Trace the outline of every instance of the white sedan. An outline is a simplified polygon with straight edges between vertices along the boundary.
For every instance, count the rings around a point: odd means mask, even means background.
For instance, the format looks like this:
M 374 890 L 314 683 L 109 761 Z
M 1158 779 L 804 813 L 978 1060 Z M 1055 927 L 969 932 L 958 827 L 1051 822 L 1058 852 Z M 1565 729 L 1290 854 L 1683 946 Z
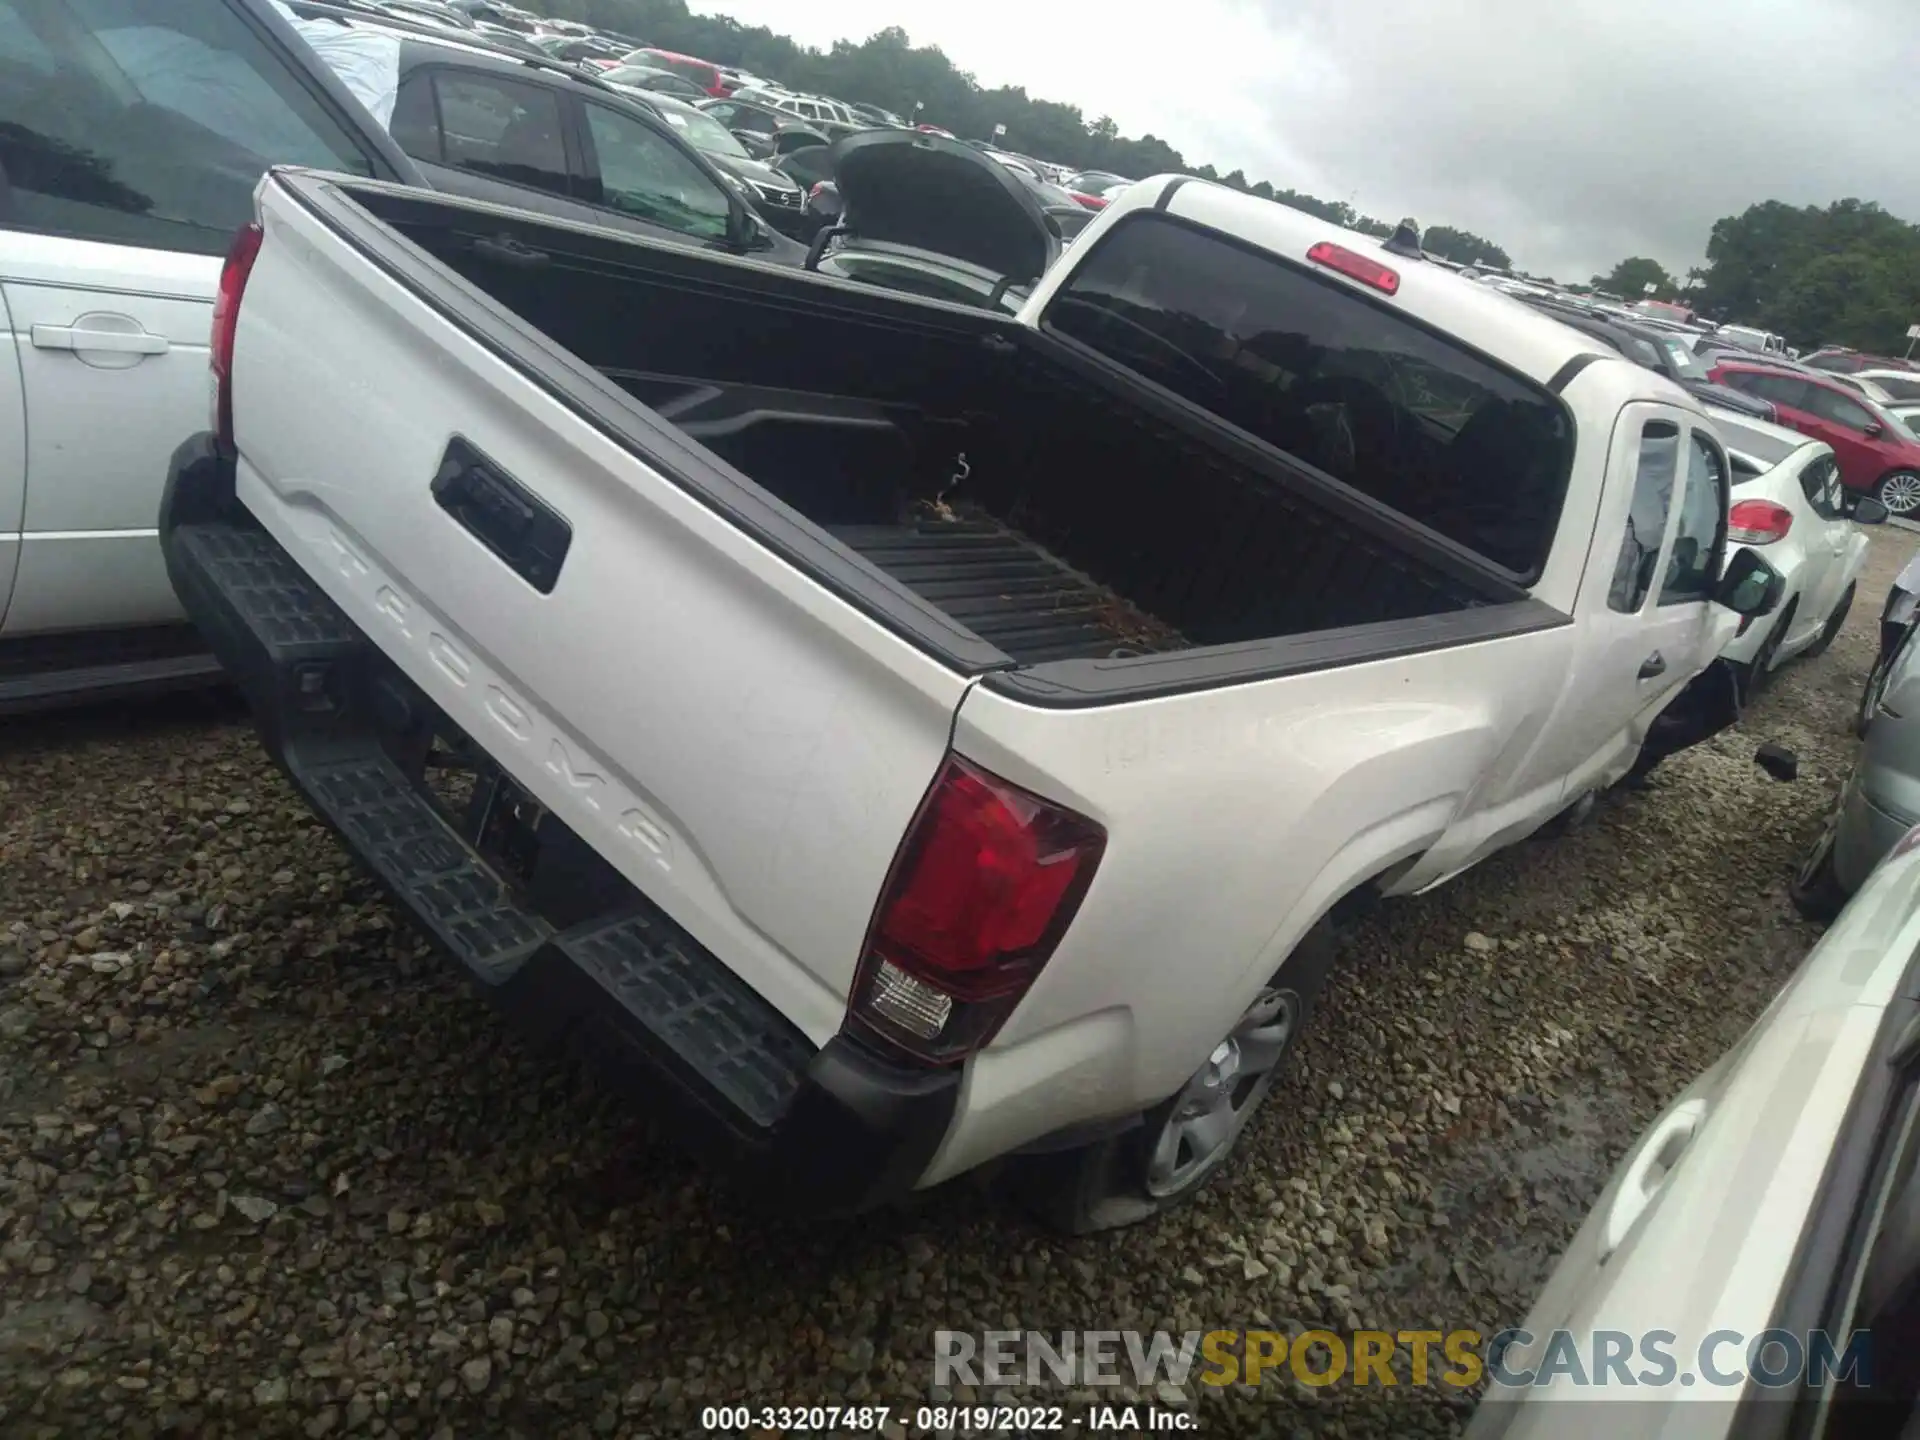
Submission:
M 1920 1134 L 1913 1039 L 1920 1023 L 1920 829 L 1899 841 L 1746 1035 L 1676 1098 L 1627 1154 L 1522 1323 L 1487 1345 L 1487 1391 L 1466 1440 L 1731 1440 L 1786 1435 L 1834 1440 L 1914 1436 L 1920 1381 L 1915 1278 L 1920 1278 Z
M 1722 656 L 1742 668 L 1750 690 L 1793 655 L 1817 655 L 1829 645 L 1846 619 L 1869 544 L 1859 525 L 1883 523 L 1888 513 L 1878 501 L 1852 494 L 1843 487 L 1832 447 L 1799 432 L 1757 420 L 1714 413 L 1714 424 L 1726 445 L 1733 468 L 1729 541 L 1756 550 L 1787 579 L 1779 611 L 1769 619 L 1745 622 Z

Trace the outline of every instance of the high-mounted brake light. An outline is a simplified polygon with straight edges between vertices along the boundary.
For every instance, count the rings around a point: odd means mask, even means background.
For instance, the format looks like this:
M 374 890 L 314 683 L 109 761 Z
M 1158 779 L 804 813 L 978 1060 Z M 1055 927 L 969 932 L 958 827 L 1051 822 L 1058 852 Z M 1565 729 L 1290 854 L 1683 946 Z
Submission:
M 214 429 L 221 448 L 233 450 L 233 432 L 231 387 L 234 341 L 242 295 L 263 239 L 263 231 L 257 222 L 248 222 L 236 232 L 221 270 L 213 312 L 209 356 L 214 385 Z
M 985 1045 L 1025 993 L 1070 923 L 1103 852 L 1106 836 L 1101 826 L 953 756 L 948 756 L 903 842 L 877 908 L 854 983 L 848 1019 L 924 1060 L 946 1064 Z
M 1728 539 L 1734 543 L 1758 546 L 1776 542 L 1788 535 L 1792 522 L 1792 514 L 1787 508 L 1766 500 L 1750 499 L 1733 504 L 1729 512 Z
M 1312 246 L 1307 253 L 1308 260 L 1389 295 L 1396 295 L 1401 279 L 1396 271 L 1366 256 L 1330 242 L 1323 241 Z

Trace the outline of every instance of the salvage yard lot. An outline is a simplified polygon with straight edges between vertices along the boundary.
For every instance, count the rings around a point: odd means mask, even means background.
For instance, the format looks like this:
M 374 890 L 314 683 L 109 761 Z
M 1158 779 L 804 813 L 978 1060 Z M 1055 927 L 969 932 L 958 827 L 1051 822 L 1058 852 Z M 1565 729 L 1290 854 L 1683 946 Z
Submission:
M 1227 1180 L 1157 1225 L 1063 1243 L 969 1184 L 948 1187 L 909 1212 L 804 1227 L 767 1212 L 649 1135 L 644 1116 L 553 1058 L 532 1053 L 387 907 L 265 759 L 235 705 L 192 698 L 134 717 L 96 713 L 10 722 L 0 736 L 0 1433 L 138 1435 L 197 1420 L 199 1434 L 638 1435 L 691 1433 L 705 1403 L 925 1402 L 936 1328 L 1482 1327 L 1517 1321 L 1629 1139 L 1756 1016 L 1817 933 L 1792 915 L 1783 887 L 1852 753 L 1850 721 L 1885 588 L 1916 542 L 1880 530 L 1848 629 L 1826 656 L 1785 669 L 1738 729 L 1663 766 L 1647 791 L 1612 793 L 1574 835 L 1522 845 L 1434 895 L 1382 908 L 1353 932 L 1326 1007 Z M 1447 1394 L 1315 1393 L 1281 1382 L 1256 1393 L 1196 1397 L 1215 1433 L 1285 1432 L 1339 1407 L 1349 1434 L 1449 1433 L 1466 1403 Z M 1748 761 L 1765 739 L 1799 751 L 1799 783 L 1770 783 Z

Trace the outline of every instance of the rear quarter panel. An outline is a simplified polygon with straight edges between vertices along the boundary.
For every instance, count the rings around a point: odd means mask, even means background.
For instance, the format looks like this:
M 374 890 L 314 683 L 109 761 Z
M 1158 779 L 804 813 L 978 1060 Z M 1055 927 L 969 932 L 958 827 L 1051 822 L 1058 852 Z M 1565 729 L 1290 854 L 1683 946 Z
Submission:
M 997 1039 L 970 1066 L 960 1122 L 936 1169 L 949 1174 L 1071 1119 L 1119 1113 L 1156 1102 L 1177 1089 L 1325 911 L 1349 891 L 1432 846 L 1519 764 L 1559 689 L 1567 648 L 1565 627 L 1366 665 L 1098 709 L 1049 711 L 976 687 L 962 704 L 953 742 L 958 753 L 1102 823 L 1110 837 L 1099 870 L 1061 944 Z

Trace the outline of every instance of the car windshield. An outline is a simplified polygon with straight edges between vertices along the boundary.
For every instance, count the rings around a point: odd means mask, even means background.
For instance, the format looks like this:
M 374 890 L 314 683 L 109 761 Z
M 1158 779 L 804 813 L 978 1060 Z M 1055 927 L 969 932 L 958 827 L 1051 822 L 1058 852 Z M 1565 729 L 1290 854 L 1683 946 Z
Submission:
M 1704 382 L 1709 379 L 1708 370 L 1679 336 L 1662 336 L 1658 342 L 1668 356 L 1677 374 L 1684 380 Z
M 684 110 L 662 106 L 660 114 L 682 137 L 699 150 L 744 159 L 751 158 L 746 150 L 724 126 L 704 112 L 692 109 Z

